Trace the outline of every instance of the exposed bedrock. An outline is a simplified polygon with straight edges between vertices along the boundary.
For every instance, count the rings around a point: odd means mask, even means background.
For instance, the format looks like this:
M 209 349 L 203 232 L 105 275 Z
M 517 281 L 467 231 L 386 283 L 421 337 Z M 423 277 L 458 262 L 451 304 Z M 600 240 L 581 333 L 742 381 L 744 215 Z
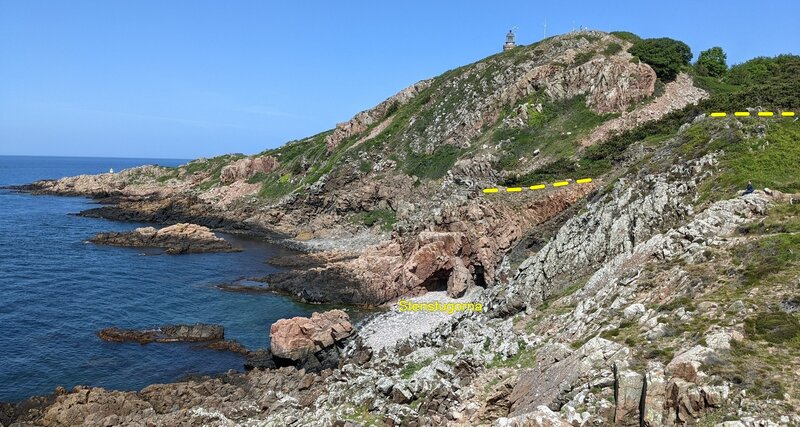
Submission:
M 279 164 L 278 159 L 272 156 L 260 156 L 258 157 L 249 157 L 237 160 L 222 168 L 220 172 L 220 181 L 225 184 L 241 180 L 246 180 L 254 176 L 259 173 L 263 174 L 267 174 L 278 168 Z
M 675 165 L 667 172 L 643 176 L 634 180 L 620 179 L 613 189 L 598 200 L 588 203 L 586 212 L 569 219 L 553 238 L 534 255 L 522 263 L 510 285 L 498 291 L 494 299 L 495 314 L 501 316 L 515 313 L 531 305 L 535 305 L 569 285 L 582 276 L 598 269 L 618 255 L 632 252 L 635 246 L 693 214 L 693 208 L 687 200 L 694 192 L 698 182 L 707 177 L 706 167 L 715 164 L 714 156 L 709 155 L 682 165 Z
M 446 290 L 451 297 L 461 296 L 472 286 L 490 287 L 504 280 L 497 268 L 506 254 L 525 234 L 525 230 L 552 219 L 595 189 L 594 184 L 579 185 L 533 198 L 522 199 L 514 204 L 483 198 L 444 203 L 427 225 L 422 222 L 391 241 L 369 247 L 361 252 L 329 251 L 307 255 L 304 269 L 286 271 L 271 275 L 267 280 L 273 289 L 286 292 L 310 302 L 341 302 L 379 305 L 403 296 L 418 295 L 433 290 Z
M 98 332 L 98 336 L 104 341 L 121 342 L 136 342 L 143 344 L 154 342 L 199 342 L 220 340 L 224 339 L 224 329 L 222 325 L 217 325 L 197 323 L 198 324 L 185 324 L 165 325 L 155 329 L 146 329 L 142 330 L 128 329 L 124 329 L 113 327 L 103 329 Z
M 231 252 L 239 250 L 223 239 L 216 236 L 209 228 L 193 224 L 179 223 L 159 229 L 152 227 L 138 228 L 129 232 L 120 232 L 100 233 L 90 239 L 92 243 L 117 246 L 163 248 L 167 254 L 178 254 L 212 252 Z

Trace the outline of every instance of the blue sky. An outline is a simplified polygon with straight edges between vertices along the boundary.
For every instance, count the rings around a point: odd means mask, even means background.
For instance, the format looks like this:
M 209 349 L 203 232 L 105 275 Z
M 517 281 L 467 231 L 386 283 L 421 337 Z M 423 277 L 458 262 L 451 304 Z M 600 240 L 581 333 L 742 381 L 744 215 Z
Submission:
M 370 107 L 408 85 L 498 52 L 508 29 L 516 26 L 519 42 L 525 44 L 541 40 L 546 19 L 548 36 L 580 26 L 603 30 L 628 30 L 645 37 L 671 37 L 687 42 L 695 54 L 716 44 L 723 47 L 731 64 L 757 56 L 800 52 L 800 12 L 791 2 L 755 3 L 685 1 L 631 2 L 609 0 L 577 2 L 509 1 L 500 2 L 430 1 L 391 2 L 373 1 L 308 1 L 300 2 L 176 0 L 164 1 L 18 1 L 0 0 L 0 154 L 189 158 L 233 152 L 253 153 L 331 128 L 357 112 Z

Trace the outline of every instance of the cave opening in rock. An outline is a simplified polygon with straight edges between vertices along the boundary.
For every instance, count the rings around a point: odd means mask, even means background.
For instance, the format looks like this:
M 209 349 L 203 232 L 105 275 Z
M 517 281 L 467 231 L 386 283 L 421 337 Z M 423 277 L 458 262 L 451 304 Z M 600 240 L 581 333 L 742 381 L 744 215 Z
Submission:
M 485 273 L 484 268 L 481 264 L 474 264 L 474 281 L 477 286 L 484 288 L 486 287 Z
M 448 280 L 452 270 L 444 269 L 440 269 L 435 272 L 428 277 L 421 285 L 428 291 L 447 291 L 447 286 Z

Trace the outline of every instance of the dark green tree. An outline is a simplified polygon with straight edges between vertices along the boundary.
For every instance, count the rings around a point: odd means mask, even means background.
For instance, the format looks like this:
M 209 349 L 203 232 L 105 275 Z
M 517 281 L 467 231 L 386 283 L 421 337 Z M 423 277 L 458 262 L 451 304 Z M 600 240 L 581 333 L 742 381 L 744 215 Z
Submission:
M 727 57 L 721 47 L 713 47 L 700 53 L 698 59 L 696 67 L 699 74 L 715 77 L 720 77 L 724 75 L 728 69 L 726 61 Z
M 689 65 L 693 55 L 688 45 L 680 41 L 668 38 L 653 38 L 638 40 L 628 51 L 634 56 L 651 66 L 662 81 L 672 81 L 683 68 Z

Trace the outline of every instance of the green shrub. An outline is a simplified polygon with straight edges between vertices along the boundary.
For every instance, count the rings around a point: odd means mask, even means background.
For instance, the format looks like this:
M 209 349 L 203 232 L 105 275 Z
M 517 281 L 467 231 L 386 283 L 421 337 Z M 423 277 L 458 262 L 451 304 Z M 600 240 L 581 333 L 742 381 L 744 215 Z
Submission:
M 636 42 L 641 40 L 641 37 L 633 33 L 625 31 L 613 31 L 609 34 L 616 36 L 616 37 L 629 42 L 632 43 L 636 43 Z
M 254 184 L 262 182 L 268 178 L 269 174 L 259 171 L 245 181 L 249 184 Z
M 361 160 L 359 163 L 359 170 L 363 173 L 367 173 L 371 171 L 373 166 L 372 162 L 368 160 Z
M 385 117 L 391 116 L 393 114 L 397 112 L 400 106 L 399 102 L 398 101 L 394 101 L 387 109 L 385 115 Z
M 628 52 L 638 58 L 652 67 L 659 78 L 665 81 L 669 81 L 674 80 L 678 73 L 688 65 L 693 56 L 688 45 L 682 42 L 668 38 L 654 38 L 650 39 L 645 39 L 635 42 Z
M 701 52 L 696 63 L 696 67 L 699 74 L 715 77 L 722 77 L 728 69 L 726 61 L 727 57 L 721 47 L 714 47 Z
M 605 56 L 611 56 L 621 51 L 622 50 L 622 46 L 620 44 L 611 42 L 608 46 L 607 46 L 603 52 Z
M 572 65 L 575 66 L 581 65 L 587 62 L 593 58 L 595 54 L 595 50 L 590 50 L 590 51 L 578 53 L 575 57 L 573 61 Z
M 413 151 L 409 151 L 406 156 L 403 169 L 410 176 L 415 176 L 428 179 L 438 179 L 443 177 L 454 164 L 461 152 L 459 148 L 454 146 L 445 144 L 438 147 L 431 154 L 417 153 Z
M 396 221 L 396 217 L 395 212 L 387 209 L 374 209 L 376 210 L 361 213 L 355 216 L 355 220 L 363 224 L 368 227 L 371 227 L 376 224 L 380 224 L 383 231 L 391 231 Z

